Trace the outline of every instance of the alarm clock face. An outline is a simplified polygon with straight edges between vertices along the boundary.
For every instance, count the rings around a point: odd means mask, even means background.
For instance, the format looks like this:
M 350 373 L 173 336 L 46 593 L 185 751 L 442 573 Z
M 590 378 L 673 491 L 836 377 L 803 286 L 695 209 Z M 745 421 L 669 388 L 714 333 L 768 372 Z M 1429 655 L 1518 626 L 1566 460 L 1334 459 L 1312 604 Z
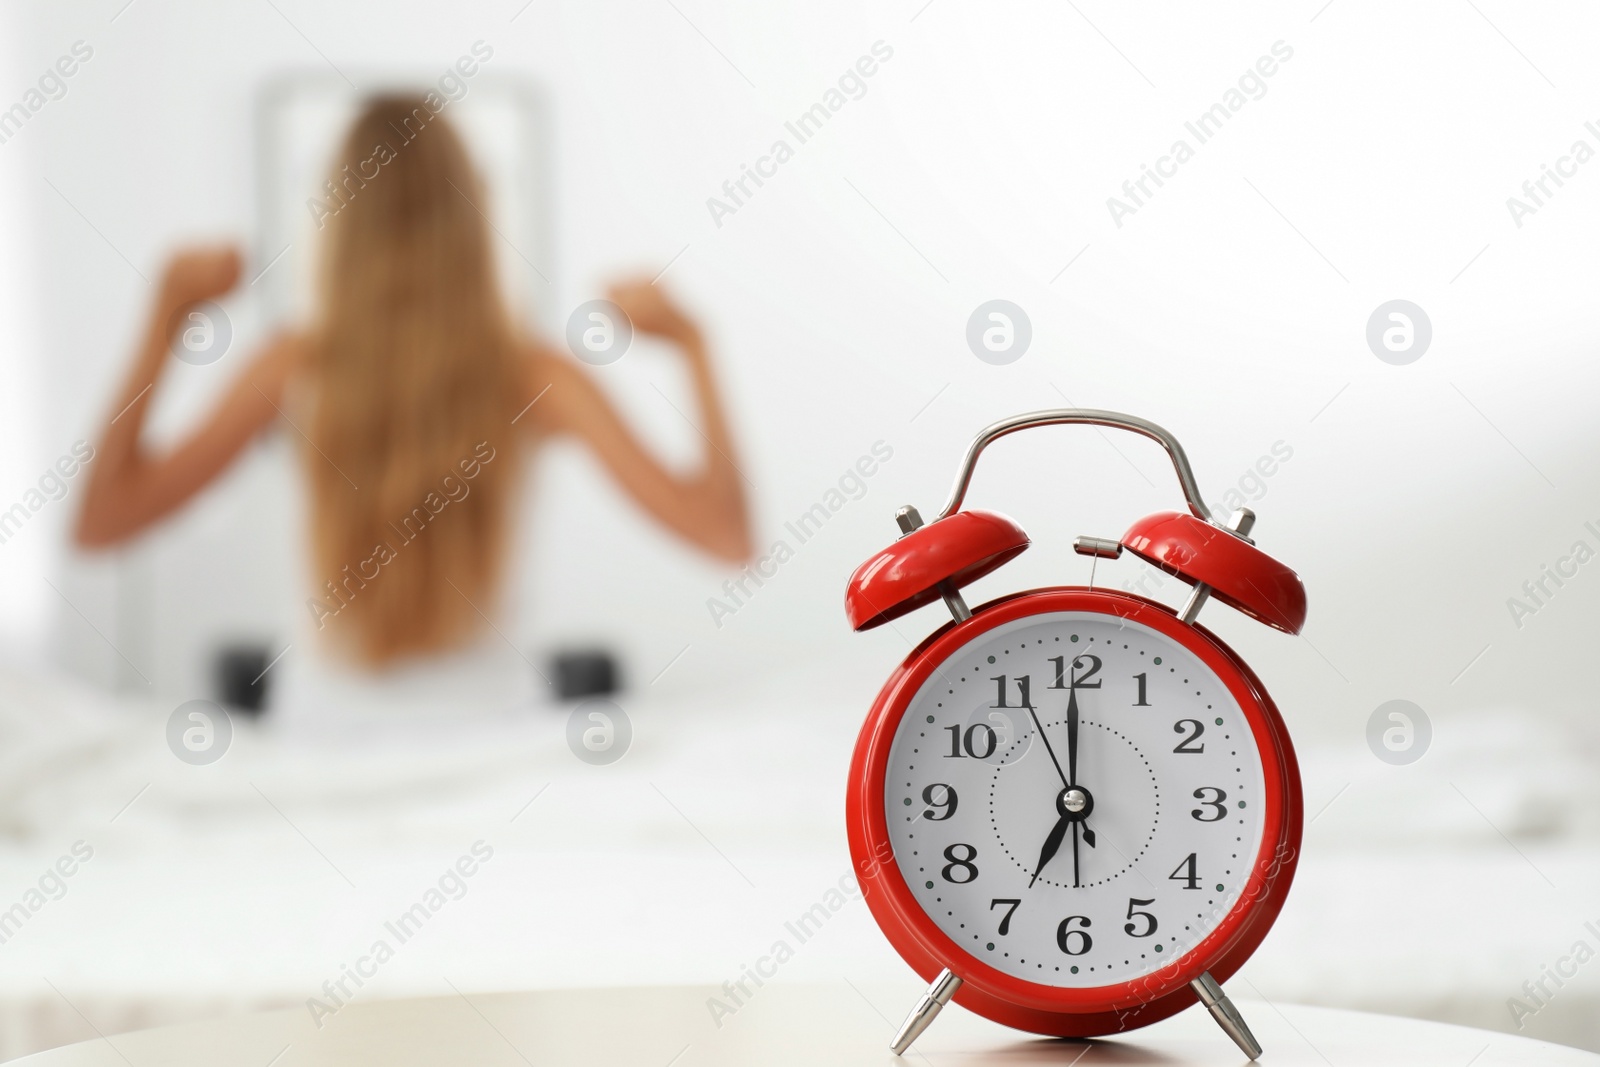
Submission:
M 1025 617 L 985 631 L 939 664 L 911 699 L 894 735 L 884 779 L 885 816 L 897 866 L 921 909 L 958 947 L 1006 975 L 1044 985 L 1080 989 L 1125 983 L 1164 968 L 1193 948 L 1238 905 L 1261 847 L 1267 814 L 1262 753 L 1244 713 L 1227 686 L 1196 654 L 1164 633 L 1130 620 L 1095 612 L 1059 611 Z

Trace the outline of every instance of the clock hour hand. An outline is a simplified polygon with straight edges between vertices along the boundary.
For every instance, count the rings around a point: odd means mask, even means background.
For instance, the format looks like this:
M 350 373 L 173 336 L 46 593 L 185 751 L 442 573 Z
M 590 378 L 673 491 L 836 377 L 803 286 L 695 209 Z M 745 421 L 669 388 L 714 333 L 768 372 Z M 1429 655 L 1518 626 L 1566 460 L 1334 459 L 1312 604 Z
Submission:
M 1045 865 L 1057 854 L 1063 842 L 1067 829 L 1073 822 L 1072 816 L 1064 814 L 1060 817 L 1047 836 L 1031 879 L 1029 884 L 1031 888 Z
M 1048 835 L 1029 885 L 1033 885 L 1042 869 L 1057 852 L 1063 842 L 1068 824 L 1080 827 L 1083 841 L 1091 847 L 1095 847 L 1095 833 L 1085 823 L 1088 813 L 1084 808 L 1088 798 L 1074 785 L 1075 776 L 1077 725 L 1077 708 L 1075 691 L 1069 691 L 1069 759 L 1070 773 L 1064 772 L 1031 702 L 1026 705 L 1037 732 L 1063 785 L 1062 793 L 1057 797 L 1061 817 Z M 1074 881 L 1077 885 L 1077 844 L 1080 834 L 1074 829 Z M 1070 795 L 1074 797 L 1072 807 L 1063 806 Z
M 1070 826 L 1073 836 L 1073 884 L 1075 888 L 1080 884 L 1079 873 L 1079 843 L 1080 837 L 1093 847 L 1094 835 L 1084 822 L 1093 810 L 1093 798 L 1079 786 L 1061 789 L 1055 801 L 1059 817 L 1046 838 L 1038 861 L 1029 884 L 1030 889 L 1046 864 L 1056 855 L 1064 841 L 1066 832 Z

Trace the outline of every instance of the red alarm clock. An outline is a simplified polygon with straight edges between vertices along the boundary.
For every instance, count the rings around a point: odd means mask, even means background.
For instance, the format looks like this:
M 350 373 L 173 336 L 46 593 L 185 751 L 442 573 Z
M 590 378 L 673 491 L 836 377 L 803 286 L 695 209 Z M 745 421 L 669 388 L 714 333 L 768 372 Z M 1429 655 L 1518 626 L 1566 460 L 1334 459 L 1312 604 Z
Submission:
M 911 506 L 896 515 L 904 536 L 854 571 L 845 596 L 851 627 L 866 630 L 941 599 L 955 618 L 920 643 L 884 685 L 859 735 L 850 770 L 847 815 L 850 848 L 870 910 L 896 950 L 931 985 L 900 1028 L 891 1048 L 902 1054 L 949 1000 L 1002 1024 L 1040 1034 L 1085 1037 L 1140 1028 L 1200 1001 L 1252 1060 L 1261 1049 L 1221 986 L 1261 943 L 1282 905 L 1295 871 L 1304 813 L 1297 765 L 1285 725 L 1260 680 L 1238 656 L 1194 618 L 1212 597 L 1276 629 L 1298 634 L 1307 610 L 1298 576 L 1253 545 L 1254 513 L 1242 508 L 1224 525 L 1205 506 L 1181 444 L 1166 430 L 1138 417 L 1070 408 L 1017 416 L 984 429 L 969 447 L 949 501 L 936 520 L 925 525 Z M 1027 427 L 1071 423 L 1131 430 L 1162 443 L 1174 463 L 1189 509 L 1141 518 L 1119 541 L 1080 536 L 1074 546 L 1080 554 L 1114 559 L 1125 549 L 1194 587 L 1181 611 L 1117 590 L 1062 585 L 1006 595 L 969 611 L 959 590 L 1027 549 L 1029 537 L 1005 514 L 960 509 L 977 459 L 989 442 Z

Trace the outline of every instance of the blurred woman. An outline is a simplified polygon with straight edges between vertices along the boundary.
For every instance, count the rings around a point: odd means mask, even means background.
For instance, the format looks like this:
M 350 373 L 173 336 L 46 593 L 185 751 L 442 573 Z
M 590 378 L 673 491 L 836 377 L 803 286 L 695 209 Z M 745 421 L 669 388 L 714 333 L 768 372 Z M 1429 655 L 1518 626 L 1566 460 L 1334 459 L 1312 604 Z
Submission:
M 265 344 L 198 428 L 172 449 L 156 455 L 142 442 L 146 420 L 180 320 L 193 305 L 229 292 L 240 278 L 240 257 L 232 248 L 192 249 L 175 255 L 162 278 L 146 334 L 102 436 L 75 534 L 80 545 L 98 548 L 122 543 L 175 511 L 225 472 L 250 442 L 282 421 L 292 426 L 307 494 L 311 574 L 306 623 L 333 655 L 349 664 L 398 672 L 480 641 L 504 579 L 516 493 L 531 446 L 564 436 L 584 444 L 633 500 L 669 530 L 718 559 L 742 562 L 751 552 L 745 500 L 704 339 L 695 324 L 651 283 L 617 284 L 608 294 L 640 331 L 672 342 L 688 364 L 706 446 L 697 473 L 676 475 L 651 456 L 581 365 L 521 329 L 505 307 L 482 203 L 484 187 L 455 131 L 418 98 L 382 97 L 366 105 L 343 144 L 333 177 L 343 196 L 325 219 L 317 307 L 312 321 Z

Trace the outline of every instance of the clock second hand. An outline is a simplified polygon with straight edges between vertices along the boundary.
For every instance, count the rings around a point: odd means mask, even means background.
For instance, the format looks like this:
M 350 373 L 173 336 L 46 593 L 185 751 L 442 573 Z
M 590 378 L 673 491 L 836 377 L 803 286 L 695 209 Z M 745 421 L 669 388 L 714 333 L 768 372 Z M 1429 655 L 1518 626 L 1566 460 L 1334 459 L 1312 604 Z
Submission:
M 1035 709 L 1032 705 L 1030 700 L 1025 699 L 1027 695 L 1024 689 L 1024 703 L 1036 728 L 1037 733 L 1044 742 L 1048 754 L 1062 782 L 1064 788 L 1070 788 L 1070 784 L 1066 775 L 1063 771 L 1046 734 L 1043 729 Z
M 1068 813 L 1064 812 L 1047 837 L 1029 884 L 1031 888 L 1042 869 L 1058 851 L 1069 821 L 1072 825 L 1074 845 L 1074 885 L 1078 886 L 1077 859 L 1080 820 Z M 1024 705 L 1028 710 L 1037 732 L 1044 743 L 1048 754 L 1065 790 L 1073 788 L 1067 774 L 1063 771 L 1047 735 L 1027 694 L 1027 690 L 1023 688 Z M 1069 695 L 1069 724 L 1076 726 L 1076 705 L 1075 692 Z M 1084 824 L 1082 828 L 1083 839 L 1093 848 L 1095 843 L 1093 831 Z M 1075 747 L 1076 733 L 1073 729 L 1069 734 L 1070 756 L 1073 761 L 1075 773 Z

